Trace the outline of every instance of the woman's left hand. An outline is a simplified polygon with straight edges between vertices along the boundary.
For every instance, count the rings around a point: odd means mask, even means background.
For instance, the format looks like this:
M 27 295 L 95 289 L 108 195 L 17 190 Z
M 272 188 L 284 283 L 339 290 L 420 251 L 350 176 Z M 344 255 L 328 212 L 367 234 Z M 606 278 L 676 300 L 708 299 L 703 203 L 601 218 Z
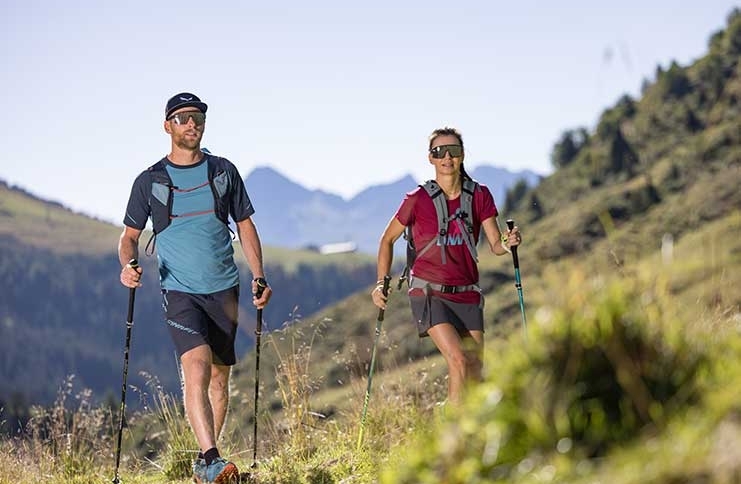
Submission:
M 507 247 L 511 248 L 520 245 L 522 241 L 522 237 L 518 227 L 514 226 L 511 230 L 508 229 L 505 235 L 505 239 Z

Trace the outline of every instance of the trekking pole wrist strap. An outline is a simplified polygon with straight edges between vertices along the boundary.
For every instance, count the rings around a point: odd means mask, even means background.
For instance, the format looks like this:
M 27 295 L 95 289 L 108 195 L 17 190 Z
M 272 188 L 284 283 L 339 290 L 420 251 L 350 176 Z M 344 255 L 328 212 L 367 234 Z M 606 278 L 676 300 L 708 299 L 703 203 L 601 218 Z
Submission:
M 511 249 L 510 248 L 507 244 L 508 240 L 508 238 L 506 235 L 502 235 L 501 238 L 501 245 L 504 250 L 508 253 L 511 253 Z

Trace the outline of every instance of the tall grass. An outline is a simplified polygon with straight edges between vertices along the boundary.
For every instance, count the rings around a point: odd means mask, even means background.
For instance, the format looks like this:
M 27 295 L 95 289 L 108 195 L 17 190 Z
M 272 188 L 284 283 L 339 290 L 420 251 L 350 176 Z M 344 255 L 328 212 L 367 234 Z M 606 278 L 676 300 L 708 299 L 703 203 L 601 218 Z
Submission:
M 36 406 L 31 409 L 31 417 L 23 435 L 2 442 L 3 454 L 3 462 L 0 468 L 0 482 L 63 482 L 73 484 L 88 484 L 92 477 L 102 477 L 100 463 L 110 460 L 112 437 L 112 420 L 110 411 L 104 407 L 97 407 L 92 404 L 91 392 L 87 389 L 74 394 L 74 376 L 69 376 L 59 388 L 54 405 L 49 408 Z
M 321 336 L 324 324 L 317 324 L 308 336 L 299 331 L 275 331 L 268 336 L 268 343 L 279 359 L 275 374 L 284 412 L 267 420 L 272 431 L 270 452 L 274 456 L 260 462 L 259 470 L 249 476 L 256 482 L 295 483 L 327 483 L 342 482 L 371 483 L 377 480 L 378 471 L 393 448 L 406 440 L 406 436 L 422 421 L 419 395 L 414 391 L 403 390 L 407 385 L 400 373 L 395 381 L 381 379 L 374 388 L 366 425 L 366 438 L 360 453 L 356 447 L 365 382 L 351 377 L 356 362 L 345 362 L 350 383 L 349 398 L 341 413 L 330 418 L 312 409 L 312 394 L 322 377 L 312 372 L 312 350 L 314 341 Z
M 148 413 L 146 408 L 142 419 L 146 422 L 143 426 L 149 430 L 145 436 L 149 447 L 158 458 L 156 462 L 149 461 L 169 480 L 180 479 L 186 479 L 192 476 L 192 463 L 198 452 L 199 447 L 189 425 L 185 412 L 184 406 L 179 396 L 164 392 L 156 377 L 147 374 L 147 387 L 151 390 L 151 406 Z
M 283 406 L 282 420 L 272 428 L 279 431 L 287 437 L 284 441 L 284 451 L 288 451 L 292 458 L 302 460 L 306 459 L 315 451 L 314 434 L 311 430 L 317 427 L 318 420 L 326 417 L 311 410 L 310 399 L 317 377 L 310 372 L 310 365 L 314 338 L 320 334 L 322 326 L 318 326 L 312 333 L 308 341 L 302 340 L 296 340 L 303 334 L 299 332 L 289 337 L 288 352 L 283 352 L 275 339 L 283 337 L 284 331 L 271 333 L 268 337 L 268 342 L 277 355 L 279 362 L 275 376 Z
M 300 332 L 276 331 L 267 336 L 268 347 L 276 354 L 278 363 L 274 374 L 281 399 L 282 412 L 261 416 L 261 457 L 253 470 L 244 456 L 250 452 L 236 450 L 234 438 L 244 426 L 227 420 L 227 425 L 233 429 L 223 441 L 225 452 L 242 469 L 244 482 L 297 483 L 375 483 L 380 469 L 387 464 L 388 458 L 415 430 L 425 426 L 437 408 L 435 402 L 444 393 L 445 381 L 427 376 L 425 368 L 417 369 L 425 386 L 408 383 L 404 372 L 389 365 L 387 374 L 377 375 L 369 407 L 364 444 L 359 453 L 356 448 L 361 408 L 365 387 L 365 379 L 352 376 L 361 357 L 352 353 L 353 361 L 347 361 L 348 401 L 335 415 L 328 416 L 312 410 L 313 393 L 322 377 L 312 372 L 314 342 L 321 334 L 321 324 L 307 336 Z M 85 483 L 110 481 L 113 476 L 118 417 L 107 405 L 93 406 L 87 389 L 74 394 L 74 377 L 69 377 L 61 388 L 56 403 L 49 408 L 34 408 L 32 419 L 22 436 L 0 441 L 4 457 L 0 472 L 0 484 L 27 484 L 43 482 Z M 147 389 L 131 389 L 138 393 L 141 411 L 127 411 L 120 470 L 121 481 L 127 483 L 190 483 L 192 461 L 197 451 L 197 444 L 188 424 L 180 397 L 165 393 L 155 377 L 145 374 Z M 245 447 L 251 448 L 251 442 L 243 441 Z
M 317 350 L 329 323 L 299 324 L 266 334 L 266 348 L 274 367 L 264 366 L 261 381 L 276 380 L 278 401 L 265 406 L 268 395 L 260 394 L 259 465 L 251 469 L 251 426 L 230 417 L 219 447 L 244 471 L 245 483 L 449 483 L 542 482 L 580 484 L 603 482 L 626 484 L 705 482 L 723 484 L 741 481 L 741 313 L 726 280 L 738 277 L 717 269 L 734 266 L 739 252 L 730 252 L 709 266 L 685 257 L 667 270 L 652 262 L 625 265 L 620 272 L 545 270 L 539 290 L 539 303 L 530 305 L 527 345 L 516 330 L 505 340 L 487 345 L 486 381 L 471 391 L 460 410 L 438 405 L 445 395 L 444 370 L 433 357 L 404 365 L 393 360 L 397 344 L 383 330 L 378 347 L 383 369 L 374 376 L 362 450 L 356 449 L 368 368 L 366 349 L 329 355 Z M 62 386 L 52 408 L 35 407 L 23 434 L 0 440 L 0 484 L 83 483 L 111 481 L 118 419 L 109 405 L 93 406 L 89 391 L 75 391 L 72 376 Z M 152 377 L 146 392 L 139 392 L 144 409 L 127 415 L 120 476 L 125 484 L 190 483 L 190 465 L 197 448 L 179 397 L 166 394 Z M 335 360 L 331 378 L 342 381 L 319 395 L 317 389 L 329 373 L 320 371 L 331 357 Z M 709 274 L 716 280 L 711 284 L 698 284 Z M 512 318 L 520 318 L 515 306 Z

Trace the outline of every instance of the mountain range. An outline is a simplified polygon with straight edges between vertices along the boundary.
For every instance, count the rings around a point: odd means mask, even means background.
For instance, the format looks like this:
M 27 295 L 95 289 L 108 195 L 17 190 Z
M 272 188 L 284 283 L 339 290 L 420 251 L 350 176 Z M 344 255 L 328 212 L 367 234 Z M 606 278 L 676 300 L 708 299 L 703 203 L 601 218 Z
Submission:
M 349 242 L 361 252 L 375 255 L 380 234 L 398 207 L 405 193 L 415 188 L 419 183 L 410 174 L 390 183 L 370 186 L 347 201 L 338 195 L 319 190 L 309 190 L 269 167 L 257 167 L 245 177 L 245 184 L 251 199 L 256 208 L 254 219 L 259 229 L 262 242 L 267 245 L 290 248 L 316 248 L 326 244 Z M 488 165 L 481 165 L 470 171 L 471 176 L 491 190 L 500 212 L 503 208 L 507 190 L 520 180 L 524 181 L 528 187 L 535 187 L 542 176 L 529 170 L 513 171 Z

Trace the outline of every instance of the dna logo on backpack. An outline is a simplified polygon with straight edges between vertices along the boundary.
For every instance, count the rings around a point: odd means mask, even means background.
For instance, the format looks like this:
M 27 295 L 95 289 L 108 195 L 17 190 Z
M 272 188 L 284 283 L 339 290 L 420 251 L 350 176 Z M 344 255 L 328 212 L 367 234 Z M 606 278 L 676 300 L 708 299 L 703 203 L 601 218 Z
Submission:
M 449 229 L 446 235 L 438 237 L 435 240 L 437 246 L 458 246 L 466 244 L 465 237 L 467 236 L 461 230 L 459 224 L 453 224 L 452 227 L 448 225 Z M 462 208 L 458 208 L 454 214 L 449 218 L 452 220 L 463 220 L 465 224 L 467 217 L 467 213 Z

